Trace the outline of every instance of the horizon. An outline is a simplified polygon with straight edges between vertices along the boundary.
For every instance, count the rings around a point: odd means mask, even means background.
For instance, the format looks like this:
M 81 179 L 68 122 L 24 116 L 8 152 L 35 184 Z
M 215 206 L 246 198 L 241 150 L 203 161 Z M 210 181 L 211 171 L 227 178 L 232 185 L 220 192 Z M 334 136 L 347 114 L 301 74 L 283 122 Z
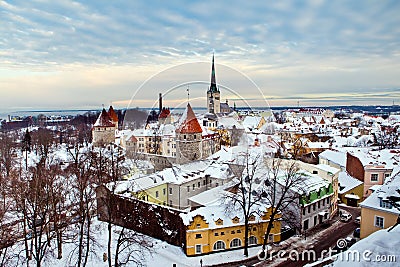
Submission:
M 0 30 L 1 42 L 0 78 L 1 90 L 0 106 L 6 110 L 49 109 L 95 109 L 103 104 L 112 104 L 118 108 L 130 106 L 152 106 L 159 92 L 171 92 L 170 98 L 166 98 L 166 106 L 181 106 L 186 100 L 185 85 L 190 84 L 193 106 L 199 106 L 205 103 L 205 93 L 210 80 L 211 58 L 215 55 L 217 85 L 221 86 L 221 101 L 226 99 L 242 101 L 249 106 L 262 106 L 266 103 L 271 106 L 297 106 L 297 100 L 303 106 L 362 105 L 391 105 L 393 101 L 400 103 L 400 35 L 396 26 L 400 24 L 400 1 L 353 1 L 349 3 L 315 0 L 299 3 L 295 1 L 280 1 L 276 3 L 231 1 L 212 2 L 208 1 L 185 3 L 174 1 L 160 3 L 140 2 L 57 1 L 0 1 L 0 10 L 4 27 Z

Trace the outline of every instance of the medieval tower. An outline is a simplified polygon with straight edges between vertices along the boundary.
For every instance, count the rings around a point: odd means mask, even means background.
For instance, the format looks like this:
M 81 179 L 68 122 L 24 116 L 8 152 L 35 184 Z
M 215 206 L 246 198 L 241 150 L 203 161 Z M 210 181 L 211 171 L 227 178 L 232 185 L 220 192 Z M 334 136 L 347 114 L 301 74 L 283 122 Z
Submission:
M 210 87 L 209 88 L 207 92 L 207 112 L 213 114 L 220 113 L 220 92 L 216 84 L 215 70 L 214 61 L 214 56 L 213 54 L 212 62 L 211 81 Z
M 176 130 L 176 159 L 177 163 L 181 164 L 200 159 L 202 158 L 202 129 L 189 103 L 188 103 L 186 108 L 179 122 L 178 128 Z

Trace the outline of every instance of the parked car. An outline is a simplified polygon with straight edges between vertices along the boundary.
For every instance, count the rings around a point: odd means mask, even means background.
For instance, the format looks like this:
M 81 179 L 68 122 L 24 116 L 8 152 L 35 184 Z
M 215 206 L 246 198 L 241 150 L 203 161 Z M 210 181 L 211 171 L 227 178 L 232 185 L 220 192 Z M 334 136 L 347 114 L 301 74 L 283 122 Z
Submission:
M 353 221 L 358 225 L 360 225 L 361 220 L 361 216 L 359 216 Z
M 340 216 L 340 220 L 344 222 L 347 222 L 351 220 L 352 216 L 351 214 L 347 213 L 342 213 Z
M 353 236 L 356 238 L 360 238 L 360 228 L 356 228 L 353 233 Z

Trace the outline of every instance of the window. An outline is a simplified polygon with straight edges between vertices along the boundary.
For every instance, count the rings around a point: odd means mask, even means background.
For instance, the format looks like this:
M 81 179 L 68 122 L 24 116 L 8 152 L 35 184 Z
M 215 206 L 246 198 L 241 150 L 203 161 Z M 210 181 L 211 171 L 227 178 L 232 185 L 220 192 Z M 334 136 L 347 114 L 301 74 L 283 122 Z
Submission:
M 221 232 L 221 236 L 225 235 L 225 233 L 223 232 Z
M 254 236 L 250 236 L 248 240 L 249 245 L 257 245 L 257 238 Z
M 164 188 L 163 188 L 163 195 L 167 194 L 166 193 L 166 189 Z
M 313 211 L 317 210 L 316 209 L 316 203 L 314 203 L 313 206 Z
M 318 209 L 320 209 L 320 201 L 318 201 Z
M 172 200 L 170 200 L 170 206 L 172 206 Z
M 318 171 L 317 170 L 313 170 L 313 174 L 318 174 Z
M 187 186 L 187 192 L 191 191 L 190 190 L 190 186 Z
M 157 191 L 156 191 L 156 198 L 160 197 L 159 196 L 159 192 Z
M 196 139 L 196 135 L 194 135 L 194 139 Z
M 193 190 L 195 190 L 195 184 L 193 184 Z
M 258 229 L 255 227 L 253 227 L 253 231 L 256 231 Z
M 379 216 L 375 216 L 375 226 L 380 228 L 384 228 L 384 218 Z
M 241 246 L 241 240 L 238 238 L 236 238 L 232 240 L 230 244 L 231 249 L 232 248 L 239 247 Z
M 309 227 L 309 221 L 308 220 L 309 219 L 305 220 L 303 226 L 303 230 L 307 230 Z
M 311 211 L 311 206 L 308 206 L 308 213 L 312 212 Z
M 169 188 L 169 194 L 172 194 L 172 188 Z
M 378 174 L 374 173 L 375 174 L 371 174 L 371 182 L 377 182 L 378 180 Z
M 202 235 L 200 234 L 196 234 L 196 237 L 194 238 L 198 239 L 202 238 Z
M 219 236 L 219 233 L 215 232 L 217 233 L 214 233 L 214 236 Z
M 201 184 L 199 181 L 198 184 L 199 189 Z
M 384 174 L 385 178 L 386 178 L 390 177 L 391 173 L 386 173 Z
M 222 241 L 216 241 L 218 242 L 214 243 L 213 250 L 221 250 L 225 249 L 225 243 Z
M 326 205 L 325 204 L 325 199 L 323 199 L 322 202 L 322 206 Z
M 231 234 L 235 234 L 235 233 L 234 229 L 232 232 L 231 230 Z
M 196 228 L 200 228 L 202 226 L 200 224 L 196 224 Z
M 186 141 L 186 135 L 185 135 L 183 137 Z
M 235 232 L 240 233 L 241 233 L 241 230 L 238 230 Z
M 197 244 L 196 245 L 196 254 L 201 254 L 202 252 L 201 245 Z
M 303 217 L 305 214 L 305 208 L 303 208 Z
M 390 209 L 392 208 L 392 204 L 386 200 L 384 200 L 380 199 L 380 207 Z

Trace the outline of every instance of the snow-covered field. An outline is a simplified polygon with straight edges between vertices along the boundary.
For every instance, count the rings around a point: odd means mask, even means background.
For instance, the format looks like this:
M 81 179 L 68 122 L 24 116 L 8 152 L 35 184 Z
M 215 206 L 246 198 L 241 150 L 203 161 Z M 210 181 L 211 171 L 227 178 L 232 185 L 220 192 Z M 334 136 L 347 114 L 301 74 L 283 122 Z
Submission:
M 170 266 L 174 264 L 178 267 L 189 267 L 200 266 L 200 259 L 202 262 L 203 266 L 207 266 L 220 263 L 224 263 L 244 260 L 243 249 L 236 250 L 195 257 L 187 257 L 181 248 L 153 238 L 148 237 L 149 240 L 153 245 L 151 252 L 145 251 L 141 254 L 142 258 L 140 261 L 145 266 L 157 267 Z M 108 266 L 108 263 L 103 261 L 103 254 L 107 252 L 107 224 L 94 219 L 93 223 L 93 227 L 96 227 L 95 240 L 101 245 L 95 248 L 95 253 L 91 253 L 88 262 L 88 267 L 104 266 Z M 76 257 L 76 252 L 74 252 L 75 245 L 68 243 L 63 243 L 63 258 L 59 260 L 51 254 L 44 262 L 43 266 L 74 266 L 74 261 L 70 260 Z M 249 248 L 249 257 L 255 256 L 260 251 L 260 247 Z M 23 242 L 19 242 L 14 248 L 15 251 L 23 251 Z M 113 234 L 113 245 L 116 244 L 117 235 Z M 126 266 L 137 266 L 133 263 Z M 34 261 L 32 260 L 30 265 L 34 266 Z M 118 226 L 114 228 L 118 231 Z M 9 266 L 16 266 L 12 264 Z M 116 249 L 113 247 L 113 251 Z

